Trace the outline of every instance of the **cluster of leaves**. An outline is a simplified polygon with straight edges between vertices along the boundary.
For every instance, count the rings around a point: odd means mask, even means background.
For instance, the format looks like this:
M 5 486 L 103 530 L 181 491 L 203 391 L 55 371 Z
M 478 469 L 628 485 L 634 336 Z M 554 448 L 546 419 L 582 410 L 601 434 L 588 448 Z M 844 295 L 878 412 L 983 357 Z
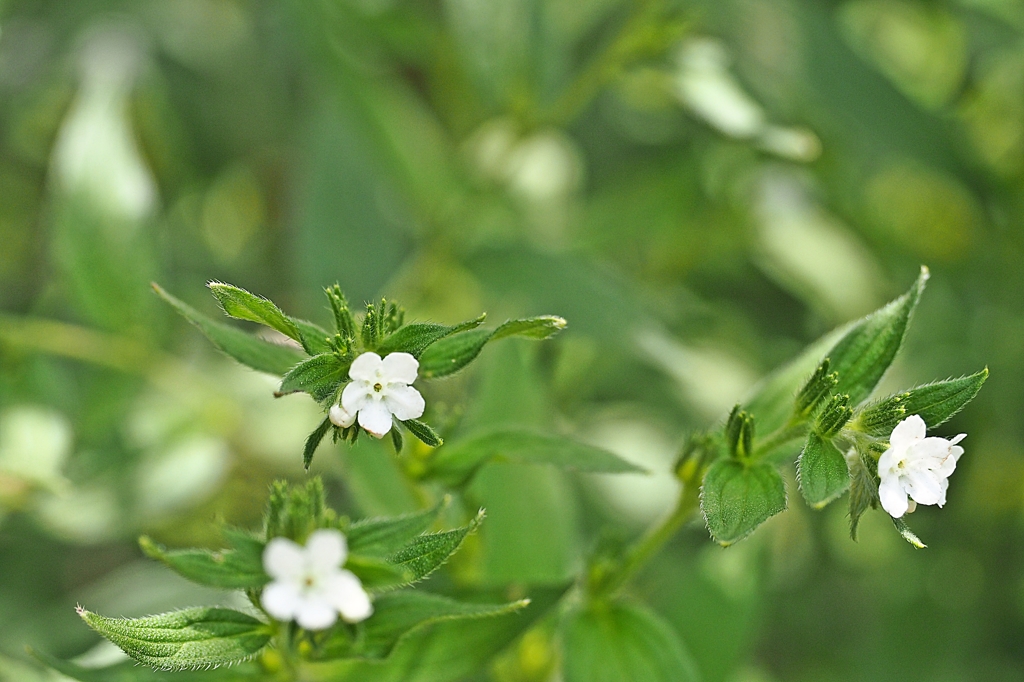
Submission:
M 932 383 L 872 401 L 870 396 L 899 351 L 929 274 L 925 267 L 910 291 L 872 314 L 839 331 L 839 337 L 822 356 L 818 345 L 767 380 L 755 397 L 733 410 L 720 432 L 701 436 L 699 450 L 705 466 L 700 504 L 711 536 L 724 546 L 735 542 L 755 530 L 762 522 L 787 508 L 786 489 L 778 469 L 802 444 L 796 464 L 800 490 L 808 505 L 820 510 L 848 490 L 851 535 L 855 540 L 859 519 L 867 509 L 879 507 L 877 461 L 888 446 L 887 440 L 894 427 L 907 416 L 919 414 L 930 429 L 942 424 L 974 398 L 989 375 L 987 368 L 969 376 Z M 924 547 L 902 519 L 893 519 L 902 536 L 917 547 Z M 758 437 L 754 426 L 769 433 Z M 807 379 L 808 365 L 816 367 Z
M 242 364 L 259 371 L 282 376 L 278 396 L 299 392 L 307 393 L 326 409 L 339 401 L 352 361 L 364 352 L 376 352 L 382 357 L 394 352 L 407 352 L 419 360 L 421 375 L 427 379 L 452 375 L 470 364 L 490 341 L 514 336 L 544 340 L 566 327 L 565 319 L 555 316 L 541 316 L 511 320 L 492 330 L 479 329 L 486 315 L 454 325 L 431 323 L 405 323 L 404 309 L 385 299 L 367 305 L 361 319 L 356 318 L 338 284 L 324 289 L 333 315 L 333 333 L 312 322 L 287 315 L 272 301 L 226 283 L 212 282 L 208 286 L 228 317 L 259 323 L 279 333 L 294 343 L 288 345 L 272 342 L 209 318 L 154 284 L 156 292 L 205 334 L 216 347 Z M 345 439 L 354 442 L 362 431 L 358 423 L 346 428 L 335 427 L 326 416 L 305 442 L 304 464 L 308 467 L 317 448 L 330 431 L 334 440 Z M 443 441 L 432 427 L 416 418 L 399 422 L 413 435 L 429 446 L 438 447 Z M 402 450 L 403 440 L 399 429 L 392 429 L 391 434 L 396 451 Z
M 461 528 L 429 533 L 448 503 L 448 497 L 428 510 L 396 517 L 364 519 L 353 523 L 325 506 L 323 485 L 317 477 L 304 486 L 290 487 L 281 481 L 272 487 L 262 532 L 254 533 L 226 527 L 222 532 L 229 548 L 216 552 L 200 549 L 169 550 L 144 537 L 139 541 L 145 553 L 191 581 L 208 586 L 243 590 L 253 608 L 250 613 L 219 607 L 196 607 L 143 618 L 108 618 L 80 608 L 78 613 L 89 625 L 137 661 L 157 670 L 175 671 L 208 669 L 258 659 L 258 665 L 232 667 L 230 679 L 252 679 L 275 667 L 280 656 L 303 664 L 345 659 L 379 660 L 387 658 L 399 643 L 411 633 L 431 623 L 509 614 L 528 606 L 528 599 L 498 604 L 456 600 L 449 597 L 406 588 L 430 575 L 449 559 L 483 520 L 482 510 Z M 313 530 L 333 527 L 347 535 L 349 554 L 345 567 L 357 575 L 374 600 L 374 615 L 358 625 L 340 623 L 322 632 L 308 632 L 266 617 L 259 596 L 270 578 L 263 570 L 262 554 L 268 540 L 284 536 L 302 544 Z M 76 678 L 73 665 L 58 668 Z

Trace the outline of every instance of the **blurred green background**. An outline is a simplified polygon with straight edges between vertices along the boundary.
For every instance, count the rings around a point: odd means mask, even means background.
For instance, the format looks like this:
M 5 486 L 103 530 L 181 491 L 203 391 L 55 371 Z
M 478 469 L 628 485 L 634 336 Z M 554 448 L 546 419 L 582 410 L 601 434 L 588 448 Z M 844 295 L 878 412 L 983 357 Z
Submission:
M 33 680 L 23 661 L 26 644 L 63 656 L 110 656 L 73 612 L 76 602 L 110 615 L 136 615 L 218 599 L 142 558 L 134 539 L 143 531 L 170 545 L 217 543 L 211 520 L 257 524 L 267 485 L 275 476 L 301 478 L 301 443 L 319 416 L 306 397 L 272 398 L 273 380 L 233 365 L 150 293 L 152 279 L 207 313 L 217 312 L 202 284 L 218 278 L 270 297 L 295 315 L 327 321 L 321 287 L 337 281 L 356 303 L 384 293 L 403 302 L 412 318 L 442 320 L 552 313 L 568 318 L 569 330 L 547 345 L 512 340 L 492 347 L 465 377 L 425 385 L 434 423 L 523 422 L 576 434 L 661 473 L 652 477 L 580 478 L 541 468 L 488 467 L 472 488 L 490 518 L 460 567 L 465 579 L 499 585 L 556 583 L 574 574 L 601 538 L 633 536 L 670 506 L 676 489 L 668 471 L 684 435 L 719 418 L 760 378 L 828 329 L 871 310 L 908 287 L 923 262 L 934 273 L 903 352 L 882 391 L 991 367 L 992 377 L 976 401 L 941 431 L 970 433 L 945 509 L 921 508 L 910 521 L 929 548 L 914 551 L 879 511 L 865 517 L 859 543 L 848 539 L 845 503 L 810 512 L 791 486 L 791 509 L 735 547 L 723 551 L 695 523 L 642 575 L 633 588 L 677 628 L 708 682 L 1024 680 L 1024 230 L 1024 4 L 1010 0 L 694 0 L 174 0 L 6 0 L 0 14 L 0 680 Z M 416 505 L 385 447 L 323 448 L 313 467 L 326 475 L 335 505 L 354 516 L 402 511 Z M 518 644 L 480 680 L 549 680 L 554 646 L 540 634 Z

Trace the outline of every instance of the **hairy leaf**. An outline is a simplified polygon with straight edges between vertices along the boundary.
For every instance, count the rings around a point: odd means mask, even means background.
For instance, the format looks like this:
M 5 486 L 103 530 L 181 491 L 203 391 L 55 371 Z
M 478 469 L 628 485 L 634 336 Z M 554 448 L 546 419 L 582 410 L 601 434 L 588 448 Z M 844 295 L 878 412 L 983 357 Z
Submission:
M 467 365 L 477 357 L 485 345 L 491 341 L 513 336 L 537 339 L 546 339 L 565 328 L 566 322 L 563 318 L 552 316 L 542 316 L 508 321 L 492 331 L 476 329 L 456 334 L 435 343 L 425 351 L 420 358 L 420 374 L 426 378 L 446 376 L 455 373 Z
M 478 528 L 485 514 L 482 509 L 467 526 L 452 530 L 417 536 L 403 548 L 387 557 L 387 561 L 410 571 L 414 581 L 423 579 L 445 563 L 458 549 L 466 537 Z
M 253 369 L 271 374 L 284 375 L 304 358 L 300 351 L 267 342 L 243 331 L 215 321 L 204 315 L 173 296 L 154 283 L 152 288 L 184 317 L 203 332 L 216 347 L 239 362 Z
M 182 576 L 200 584 L 229 589 L 245 589 L 261 587 L 271 580 L 264 571 L 262 563 L 263 542 L 243 531 L 225 528 L 224 533 L 232 548 L 216 552 L 200 549 L 169 550 L 144 536 L 139 539 L 140 547 L 146 555 L 163 563 Z
M 903 518 L 891 518 L 894 524 L 900 534 L 905 540 L 916 548 L 921 549 L 927 547 L 909 527 Z
M 845 458 L 831 440 L 811 430 L 797 464 L 797 473 L 801 491 L 808 504 L 817 509 L 822 508 L 845 492 L 851 483 Z
M 446 496 L 440 503 L 431 509 L 399 516 L 364 519 L 354 523 L 348 528 L 347 537 L 349 550 L 353 553 L 369 556 L 383 557 L 392 554 L 405 546 L 414 538 L 429 529 L 443 510 L 450 502 L 450 497 Z
M 232 285 L 211 280 L 207 285 L 227 315 L 234 318 L 256 322 L 274 329 L 288 337 L 301 342 L 301 337 L 297 327 L 272 301 Z
M 700 678 L 694 662 L 682 645 L 673 629 L 652 611 L 643 606 L 619 603 L 610 605 L 595 606 L 570 615 L 564 631 L 564 682 L 620 682 L 624 681 L 665 682 L 697 682 Z
M 221 608 L 198 607 L 148 617 L 133 619 L 103 617 L 80 608 L 79 615 L 95 630 L 115 644 L 136 660 L 159 670 L 192 670 L 219 666 L 243 661 L 255 655 L 269 642 L 271 635 L 269 626 L 241 612 Z
M 860 517 L 870 508 L 878 508 L 880 503 L 878 495 L 878 479 L 871 469 L 877 466 L 872 460 L 858 453 L 856 457 L 851 457 L 849 462 L 850 480 L 849 509 L 850 535 L 852 540 L 857 540 L 857 533 Z
M 856 426 L 872 435 L 888 437 L 897 424 L 905 418 L 915 414 L 921 416 L 929 428 L 933 428 L 945 422 L 962 409 L 976 396 L 988 377 L 988 368 L 972 375 L 928 384 L 877 401 L 866 407 L 856 418 Z
M 701 507 L 709 530 L 716 541 L 727 546 L 745 537 L 770 517 L 786 509 L 787 504 L 785 487 L 781 477 L 771 465 L 764 463 L 746 464 L 733 459 L 721 459 L 712 464 L 705 475 L 701 493 Z
M 622 459 L 609 451 L 564 437 L 544 434 L 524 429 L 502 429 L 488 432 L 467 438 L 438 451 L 430 465 L 429 475 L 451 485 L 458 485 L 468 480 L 483 464 L 493 461 L 507 461 L 532 464 L 547 464 L 588 473 L 645 473 L 644 469 Z
M 406 352 L 418 357 L 432 344 L 445 337 L 477 327 L 483 322 L 486 316 L 482 315 L 478 318 L 451 326 L 432 323 L 413 323 L 400 328 L 382 340 L 376 351 L 382 356 L 392 352 Z
M 316 401 L 321 402 L 333 397 L 341 383 L 347 375 L 350 363 L 344 362 L 333 353 L 324 353 L 304 360 L 293 368 L 284 376 L 277 394 L 282 395 L 295 392 L 305 392 L 311 395 Z
M 438 447 L 444 443 L 443 439 L 434 430 L 434 429 L 424 422 L 414 419 L 410 419 L 401 422 L 415 437 L 425 444 L 431 447 Z
M 61 660 L 40 651 L 30 650 L 31 655 L 44 664 L 68 678 L 82 682 L 242 682 L 265 679 L 263 673 L 255 662 L 248 662 L 210 670 L 178 671 L 171 672 L 155 670 L 139 665 L 132 660 L 101 668 L 86 668 L 72 662 Z
M 347 559 L 345 567 L 357 576 L 365 589 L 371 592 L 378 592 L 395 589 L 415 581 L 416 577 L 410 569 L 390 563 L 382 558 L 370 557 L 350 554 Z
M 303 452 L 303 464 L 305 469 L 308 470 L 311 464 L 314 455 L 318 447 L 332 427 L 329 417 L 325 417 L 314 431 L 310 433 L 305 442 Z

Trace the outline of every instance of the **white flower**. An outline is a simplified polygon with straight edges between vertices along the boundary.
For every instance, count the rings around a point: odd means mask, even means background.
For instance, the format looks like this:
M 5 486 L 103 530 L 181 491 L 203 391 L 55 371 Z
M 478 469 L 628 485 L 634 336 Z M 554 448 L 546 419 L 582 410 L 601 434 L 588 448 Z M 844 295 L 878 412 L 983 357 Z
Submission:
M 343 390 L 340 406 L 333 406 L 329 413 L 332 423 L 343 428 L 351 425 L 357 417 L 359 425 L 374 437 L 381 438 L 391 430 L 393 416 L 403 421 L 423 416 L 425 404 L 421 394 L 411 386 L 417 376 L 418 362 L 411 354 L 402 352 L 390 353 L 383 359 L 375 353 L 367 351 L 353 361 L 349 373 L 352 380 Z
M 322 630 L 332 626 L 340 615 L 345 622 L 355 623 L 366 619 L 374 612 L 370 600 L 359 579 L 349 571 L 341 568 L 347 556 L 347 545 L 343 533 L 332 529 L 322 529 L 312 532 L 304 548 L 288 538 L 274 537 L 267 545 L 263 553 L 264 571 L 274 579 L 262 592 L 261 602 L 266 611 L 277 620 L 286 621 L 294 620 L 305 630 Z
M 878 471 L 881 480 L 879 491 L 881 505 L 893 518 L 899 518 L 912 509 L 912 503 L 943 506 L 945 502 L 949 476 L 953 473 L 957 461 L 964 452 L 963 448 L 957 445 L 967 434 L 960 434 L 950 440 L 937 437 L 926 437 L 926 424 L 920 416 L 912 415 L 899 423 L 894 429 L 890 437 L 890 448 L 879 458 Z

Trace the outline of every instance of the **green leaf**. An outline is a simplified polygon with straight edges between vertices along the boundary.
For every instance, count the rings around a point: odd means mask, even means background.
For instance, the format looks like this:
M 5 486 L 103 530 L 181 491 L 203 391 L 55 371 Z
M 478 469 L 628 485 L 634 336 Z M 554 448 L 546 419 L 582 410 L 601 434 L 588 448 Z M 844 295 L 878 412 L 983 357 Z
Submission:
M 541 316 L 508 321 L 492 331 L 476 329 L 452 335 L 433 344 L 420 356 L 420 374 L 427 378 L 447 376 L 460 370 L 476 358 L 487 343 L 503 338 L 514 336 L 537 339 L 546 339 L 558 332 L 566 326 L 566 321 L 562 318 L 554 316 Z
M 445 563 L 458 549 L 466 537 L 478 528 L 484 517 L 484 512 L 482 509 L 467 526 L 452 530 L 417 536 L 403 548 L 387 557 L 387 561 L 410 571 L 413 576 L 413 581 L 423 579 Z
M 132 660 L 101 668 L 86 668 L 72 662 L 61 660 L 37 650 L 29 650 L 30 654 L 42 663 L 65 676 L 80 682 L 241 682 L 266 679 L 264 673 L 254 661 L 213 669 L 167 672 L 140 666 Z
M 379 355 L 383 356 L 392 352 L 406 352 L 418 357 L 432 344 L 447 336 L 478 327 L 485 318 L 485 314 L 475 319 L 451 326 L 432 323 L 415 323 L 404 326 L 384 338 L 376 350 Z
M 294 367 L 283 377 L 282 383 L 277 393 L 278 396 L 296 392 L 305 392 L 309 394 L 318 402 L 322 402 L 333 397 L 349 370 L 349 363 L 344 362 L 333 353 L 325 353 L 306 359 Z
M 345 567 L 357 576 L 365 589 L 371 592 L 377 592 L 394 589 L 414 582 L 416 578 L 412 571 L 406 568 L 392 564 L 381 558 L 372 557 L 349 554 Z
M 510 428 L 486 432 L 451 444 L 437 452 L 430 464 L 428 475 L 454 486 L 465 482 L 485 463 L 493 461 L 506 461 L 531 464 L 547 464 L 588 473 L 646 473 L 644 469 L 622 459 L 609 451 L 564 437 L 544 434 L 525 429 Z
M 962 409 L 975 397 L 987 379 L 989 372 L 986 368 L 972 375 L 923 385 L 902 393 L 884 398 L 869 405 L 857 416 L 854 426 L 874 436 L 887 437 L 902 419 L 915 414 L 921 416 L 929 428 L 933 428 L 945 422 Z
M 564 682 L 615 682 L 634 681 L 655 682 L 697 682 L 700 676 L 692 659 L 682 645 L 673 629 L 652 611 L 642 606 L 618 603 L 609 605 L 597 605 L 570 615 L 564 630 Z
M 427 423 L 414 419 L 410 419 L 401 422 L 415 437 L 425 444 L 431 447 L 438 447 L 444 443 L 443 439 Z
M 332 351 L 333 349 L 329 340 L 332 335 L 328 331 L 317 325 L 311 322 L 289 316 L 288 318 L 297 328 L 301 337 L 299 340 L 306 352 L 311 356 Z
M 894 524 L 901 536 L 909 543 L 918 549 L 926 548 L 926 546 L 909 527 L 903 518 L 893 518 L 891 517 Z
M 823 437 L 812 430 L 808 435 L 805 445 L 797 463 L 797 474 L 801 490 L 806 501 L 815 509 L 821 509 L 846 491 L 850 484 L 850 477 L 845 457 L 833 443 L 831 439 Z
M 315 430 L 306 439 L 303 452 L 303 464 L 305 469 L 308 470 L 314 455 L 317 449 L 332 426 L 329 417 L 325 417 Z
M 207 285 L 227 315 L 234 318 L 260 323 L 278 331 L 288 337 L 301 342 L 301 336 L 297 327 L 272 301 L 232 285 L 211 280 Z
M 261 587 L 271 580 L 264 571 L 262 563 L 263 542 L 243 531 L 232 529 L 223 530 L 232 548 L 215 552 L 201 549 L 169 550 L 153 541 L 147 536 L 142 536 L 139 540 L 140 547 L 147 556 L 163 563 L 182 576 L 197 583 L 226 589 L 247 589 Z
M 486 618 L 513 613 L 524 608 L 530 603 L 529 599 L 497 604 L 459 602 L 450 598 L 421 591 L 408 590 L 379 596 L 374 601 L 374 615 L 364 623 L 362 635 L 354 639 L 345 628 L 336 629 L 317 657 L 322 660 L 341 658 L 382 659 L 388 657 L 401 640 L 414 631 L 429 624 L 444 621 Z
M 269 626 L 252 617 L 237 611 L 221 608 L 197 607 L 139 619 L 107 618 L 79 608 L 78 613 L 91 627 L 123 650 L 133 659 L 159 670 L 191 670 L 214 667 L 243 661 L 254 656 L 270 641 L 271 633 Z
M 849 394 L 851 404 L 858 404 L 870 395 L 894 359 L 902 344 L 912 315 L 929 276 L 928 268 L 922 268 L 920 276 L 908 292 L 877 311 L 858 321 L 826 355 L 830 360 L 832 370 L 838 373 L 838 383 L 832 391 L 838 394 Z
M 436 505 L 430 509 L 401 516 L 365 519 L 354 523 L 348 528 L 347 539 L 350 552 L 368 556 L 383 557 L 392 554 L 405 546 L 414 538 L 430 528 L 450 502 L 450 497 L 446 496 Z
M 745 464 L 733 459 L 721 459 L 712 464 L 705 475 L 701 492 L 701 507 L 709 530 L 714 539 L 722 545 L 727 546 L 745 537 L 770 517 L 786 509 L 787 504 L 785 487 L 781 477 L 771 465 L 764 463 Z
M 184 317 L 203 332 L 216 347 L 239 362 L 255 370 L 282 376 L 303 359 L 303 355 L 297 350 L 267 342 L 243 331 L 215 321 L 204 315 L 173 296 L 154 283 L 152 285 L 155 291 Z
M 876 465 L 872 460 L 859 453 L 857 457 L 849 460 L 850 482 L 849 507 L 850 531 L 851 539 L 857 541 L 857 533 L 860 517 L 870 508 L 877 509 L 880 503 L 878 495 L 878 481 L 872 470 Z

